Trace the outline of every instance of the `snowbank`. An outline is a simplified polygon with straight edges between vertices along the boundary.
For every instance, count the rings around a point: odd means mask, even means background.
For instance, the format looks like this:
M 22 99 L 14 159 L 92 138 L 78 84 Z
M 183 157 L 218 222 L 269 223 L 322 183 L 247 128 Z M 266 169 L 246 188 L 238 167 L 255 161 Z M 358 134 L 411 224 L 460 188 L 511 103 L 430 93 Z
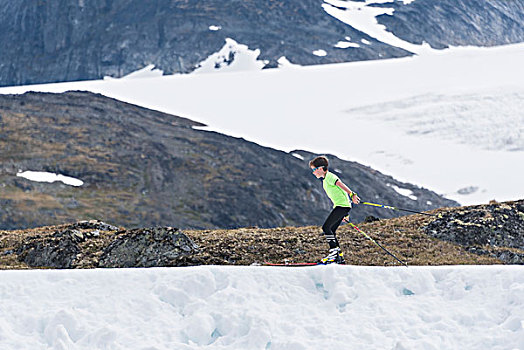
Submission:
M 91 270 L 1 271 L 0 342 L 2 349 L 229 349 L 391 349 L 524 349 L 524 266 L 382 268 L 378 267 L 330 266 L 299 268 L 202 266 L 187 268 L 123 269 Z

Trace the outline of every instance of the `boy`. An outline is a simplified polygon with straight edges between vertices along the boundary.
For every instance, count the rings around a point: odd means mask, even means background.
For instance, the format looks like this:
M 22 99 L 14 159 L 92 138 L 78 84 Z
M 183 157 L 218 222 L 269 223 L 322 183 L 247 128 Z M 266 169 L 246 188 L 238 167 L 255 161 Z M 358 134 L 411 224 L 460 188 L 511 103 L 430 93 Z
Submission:
M 329 163 L 327 158 L 323 156 L 319 156 L 310 161 L 309 165 L 314 175 L 323 181 L 323 187 L 328 196 L 334 204 L 334 208 L 327 218 L 322 228 L 329 245 L 329 254 L 321 260 L 320 264 L 328 264 L 332 263 L 343 264 L 345 263 L 338 241 L 335 235 L 337 229 L 341 223 L 344 217 L 348 215 L 351 208 L 350 198 L 353 203 L 358 204 L 360 200 L 356 193 L 351 190 L 334 174 L 328 171 Z

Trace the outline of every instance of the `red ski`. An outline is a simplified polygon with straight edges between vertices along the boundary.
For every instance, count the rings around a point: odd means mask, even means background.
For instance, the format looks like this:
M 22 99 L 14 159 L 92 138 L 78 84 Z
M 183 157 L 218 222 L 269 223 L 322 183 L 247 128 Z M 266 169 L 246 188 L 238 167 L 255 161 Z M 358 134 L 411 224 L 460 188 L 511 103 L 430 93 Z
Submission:
M 292 267 L 309 266 L 313 266 L 320 265 L 317 263 L 305 263 L 307 262 L 301 263 L 275 263 L 265 262 L 261 265 L 264 266 L 277 266 Z

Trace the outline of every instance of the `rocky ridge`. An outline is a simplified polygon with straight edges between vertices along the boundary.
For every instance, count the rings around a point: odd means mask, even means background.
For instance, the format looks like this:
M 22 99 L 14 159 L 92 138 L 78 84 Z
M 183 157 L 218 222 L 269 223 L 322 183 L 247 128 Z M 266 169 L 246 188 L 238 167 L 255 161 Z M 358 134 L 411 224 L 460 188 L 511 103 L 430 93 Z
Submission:
M 162 227 L 128 230 L 96 221 L 84 221 L 79 223 L 13 231 L 0 231 L 0 267 L 4 269 L 56 268 L 135 267 L 215 265 L 256 265 L 266 262 L 292 262 L 317 261 L 327 252 L 326 244 L 318 226 L 276 228 L 272 229 L 244 228 L 229 230 L 181 230 L 169 227 Z M 467 207 L 437 209 L 429 212 L 433 217 L 419 214 L 358 224 L 359 228 L 368 234 L 410 265 L 497 264 L 524 264 L 524 200 Z M 398 264 L 358 232 L 346 225 L 339 228 L 338 236 L 348 264 L 363 265 L 393 266 Z M 479 233 L 480 226 L 488 228 Z
M 494 202 L 487 205 L 469 207 L 465 210 L 449 211 L 427 225 L 424 230 L 428 235 L 463 246 L 469 251 L 481 255 L 490 255 L 508 263 L 524 264 L 524 222 L 524 200 L 515 202 L 502 204 Z

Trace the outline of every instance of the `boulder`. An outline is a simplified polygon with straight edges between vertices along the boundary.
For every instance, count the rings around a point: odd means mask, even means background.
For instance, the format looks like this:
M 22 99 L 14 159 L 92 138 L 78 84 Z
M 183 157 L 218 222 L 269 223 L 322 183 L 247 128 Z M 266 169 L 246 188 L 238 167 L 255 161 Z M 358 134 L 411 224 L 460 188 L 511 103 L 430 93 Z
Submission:
M 190 255 L 198 251 L 197 245 L 187 236 L 178 229 L 169 227 L 138 229 L 129 231 L 124 234 L 111 243 L 104 251 L 99 261 L 99 267 L 107 267 L 111 268 L 124 267 L 147 267 L 170 266 L 179 266 L 180 258 Z
M 75 259 L 80 252 L 78 245 L 80 232 L 67 229 L 63 231 L 58 231 L 51 236 L 43 238 L 38 236 L 30 238 L 27 243 L 22 244 L 16 251 L 19 261 L 23 262 L 32 267 L 45 267 L 63 269 L 72 268 Z

